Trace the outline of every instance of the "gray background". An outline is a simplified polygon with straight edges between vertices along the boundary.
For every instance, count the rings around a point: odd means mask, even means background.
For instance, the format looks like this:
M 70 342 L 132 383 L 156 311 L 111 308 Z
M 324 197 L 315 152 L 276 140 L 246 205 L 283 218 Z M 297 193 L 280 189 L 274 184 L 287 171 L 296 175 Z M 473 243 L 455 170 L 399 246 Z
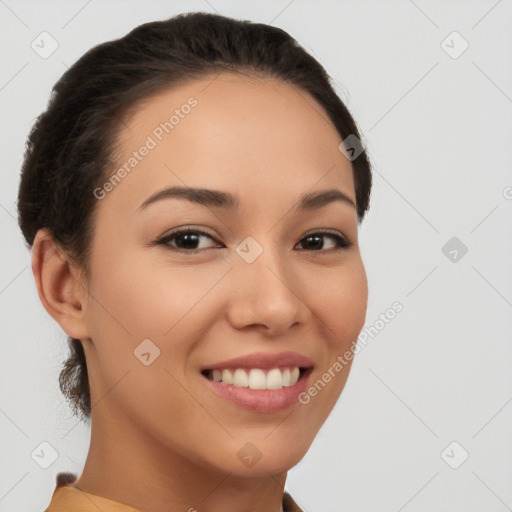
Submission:
M 290 471 L 286 487 L 305 511 L 337 510 L 364 511 L 512 511 L 512 343 L 512 227 L 512 58 L 512 1 L 303 1 L 85 1 L 39 2 L 0 0 L 1 104 L 0 226 L 2 243 L 0 273 L 1 345 L 0 427 L 1 431 L 0 510 L 42 511 L 50 500 L 57 471 L 81 472 L 88 448 L 89 430 L 73 417 L 57 386 L 60 365 L 67 354 L 64 334 L 39 303 L 30 267 L 30 256 L 15 221 L 18 178 L 26 137 L 36 116 L 44 109 L 52 86 L 68 66 L 94 45 L 124 35 L 139 23 L 167 18 L 179 12 L 202 10 L 268 23 L 284 28 L 323 63 L 359 125 L 374 166 L 375 183 L 370 211 L 359 232 L 369 280 L 370 297 L 365 329 L 375 327 L 357 356 L 342 397 L 302 462 Z M 59 43 L 53 55 L 43 59 L 30 45 L 45 30 Z M 41 449 L 47 454 L 56 449 L 57 459 L 45 470 L 31 456 Z M 398 300 L 404 309 L 384 326 L 377 321 Z

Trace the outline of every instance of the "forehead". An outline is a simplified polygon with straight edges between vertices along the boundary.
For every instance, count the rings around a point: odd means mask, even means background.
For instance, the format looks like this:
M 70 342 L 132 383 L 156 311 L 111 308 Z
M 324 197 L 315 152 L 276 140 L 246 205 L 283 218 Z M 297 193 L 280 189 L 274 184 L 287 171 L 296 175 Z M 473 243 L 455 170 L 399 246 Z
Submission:
M 311 189 L 338 187 L 355 201 L 352 166 L 339 150 L 340 136 L 322 107 L 306 91 L 282 81 L 271 78 L 253 78 L 225 72 L 217 75 L 201 78 L 150 97 L 137 104 L 125 122 L 119 137 L 116 153 L 116 166 L 110 174 L 124 168 L 123 176 L 110 195 L 138 206 L 149 195 L 162 186 L 195 186 L 229 190 L 249 200 L 277 198 L 300 194 Z

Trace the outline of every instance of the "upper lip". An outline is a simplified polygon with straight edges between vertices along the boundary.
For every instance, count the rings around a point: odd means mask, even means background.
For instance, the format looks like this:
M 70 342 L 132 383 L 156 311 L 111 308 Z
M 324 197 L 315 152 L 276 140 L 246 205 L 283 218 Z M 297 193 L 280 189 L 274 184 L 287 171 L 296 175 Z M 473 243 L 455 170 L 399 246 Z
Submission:
M 260 352 L 234 358 L 216 363 L 203 368 L 203 370 L 220 370 L 230 368 L 253 368 L 270 369 L 280 367 L 301 367 L 308 368 L 313 366 L 312 361 L 307 357 L 298 353 L 288 351 L 275 354 Z

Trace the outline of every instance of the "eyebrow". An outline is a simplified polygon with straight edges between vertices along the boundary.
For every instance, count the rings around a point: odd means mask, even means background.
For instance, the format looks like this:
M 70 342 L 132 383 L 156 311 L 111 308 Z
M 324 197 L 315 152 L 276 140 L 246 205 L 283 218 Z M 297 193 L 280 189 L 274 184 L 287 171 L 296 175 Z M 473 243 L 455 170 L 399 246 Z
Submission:
M 205 206 L 232 209 L 239 207 L 240 203 L 239 198 L 233 194 L 221 191 L 202 188 L 182 187 L 171 187 L 158 191 L 152 195 L 142 203 L 139 209 L 143 209 L 156 202 L 165 199 L 175 198 L 188 200 Z M 330 189 L 326 190 L 303 194 L 300 198 L 296 211 L 317 209 L 336 201 L 344 203 L 356 208 L 354 201 L 344 193 L 337 189 Z

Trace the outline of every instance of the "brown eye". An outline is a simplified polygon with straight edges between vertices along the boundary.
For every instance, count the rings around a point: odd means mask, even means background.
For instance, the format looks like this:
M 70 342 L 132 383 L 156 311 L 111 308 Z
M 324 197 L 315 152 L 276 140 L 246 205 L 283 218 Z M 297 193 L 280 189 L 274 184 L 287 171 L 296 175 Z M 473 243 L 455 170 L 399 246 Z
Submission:
M 322 251 L 334 249 L 335 250 L 348 248 L 352 245 L 346 238 L 334 233 L 328 232 L 317 232 L 308 235 L 299 242 L 304 247 L 300 247 L 312 251 Z M 332 243 L 325 243 L 325 239 L 330 239 Z
M 204 239 L 209 239 L 214 241 L 213 237 L 204 231 L 198 230 L 185 229 L 169 234 L 157 241 L 157 245 L 164 245 L 170 248 L 175 248 L 182 251 L 191 252 L 199 251 L 201 249 L 206 249 L 216 246 L 212 245 L 208 246 Z

